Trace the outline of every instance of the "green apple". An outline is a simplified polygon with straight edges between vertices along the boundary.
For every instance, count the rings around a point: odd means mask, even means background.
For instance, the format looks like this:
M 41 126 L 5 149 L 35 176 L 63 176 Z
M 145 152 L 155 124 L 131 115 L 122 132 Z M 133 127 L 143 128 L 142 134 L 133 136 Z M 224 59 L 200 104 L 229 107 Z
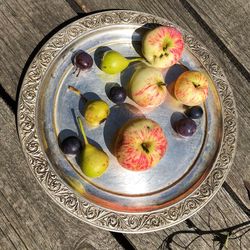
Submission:
M 134 102 L 135 101 L 139 106 L 146 107 L 156 107 L 163 103 L 166 97 L 167 93 L 166 84 L 165 86 L 164 79 L 162 73 L 158 70 L 154 68 L 150 67 L 144 67 L 136 70 L 132 76 L 132 77 L 129 84 L 129 90 L 130 96 Z

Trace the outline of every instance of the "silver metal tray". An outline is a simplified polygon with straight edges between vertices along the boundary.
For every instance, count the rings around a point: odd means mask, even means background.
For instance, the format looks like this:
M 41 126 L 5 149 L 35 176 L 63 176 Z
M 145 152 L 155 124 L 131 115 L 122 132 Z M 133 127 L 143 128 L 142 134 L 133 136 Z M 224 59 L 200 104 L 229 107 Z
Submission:
M 232 161 L 236 143 L 236 111 L 231 89 L 221 69 L 205 47 L 191 35 L 167 20 L 149 14 L 132 11 L 107 11 L 85 17 L 72 23 L 57 33 L 42 47 L 29 67 L 23 82 L 19 100 L 18 125 L 21 143 L 31 169 L 38 181 L 53 200 L 74 216 L 92 225 L 108 230 L 122 232 L 144 232 L 153 231 L 169 227 L 186 219 L 203 207 L 213 196 L 223 183 Z M 153 110 L 141 109 L 128 97 L 123 105 L 116 105 L 107 98 L 108 87 L 113 81 L 126 86 L 136 64 L 132 65 L 122 73 L 114 76 L 103 73 L 98 67 L 103 52 L 107 47 L 118 51 L 127 57 L 137 57 L 140 53 L 140 45 L 143 33 L 157 24 L 176 26 L 183 34 L 185 42 L 185 51 L 179 63 L 191 70 L 205 71 L 211 78 L 208 98 L 203 107 L 205 114 L 198 122 L 198 129 L 192 138 L 184 139 L 177 136 L 171 125 L 174 119 L 185 109 L 179 105 L 170 94 L 161 106 Z M 158 122 L 164 130 L 169 144 L 168 151 L 156 167 L 142 172 L 129 171 L 121 167 L 111 152 L 112 140 L 117 130 L 128 120 L 138 116 L 144 116 Z M 109 169 L 99 178 L 90 179 L 82 174 L 75 158 L 66 156 L 60 150 L 58 142 L 68 136 L 79 134 L 75 117 L 81 114 L 83 104 L 74 93 L 67 91 L 67 85 L 75 86 L 90 99 L 101 98 L 110 105 L 111 113 L 106 122 L 94 130 L 85 126 L 87 135 L 91 142 L 101 147 L 110 157 Z M 78 77 L 73 73 L 72 54 L 79 49 L 87 51 L 95 60 L 93 67 L 88 71 L 81 72 Z M 176 71 L 172 69 L 164 73 L 169 90 Z

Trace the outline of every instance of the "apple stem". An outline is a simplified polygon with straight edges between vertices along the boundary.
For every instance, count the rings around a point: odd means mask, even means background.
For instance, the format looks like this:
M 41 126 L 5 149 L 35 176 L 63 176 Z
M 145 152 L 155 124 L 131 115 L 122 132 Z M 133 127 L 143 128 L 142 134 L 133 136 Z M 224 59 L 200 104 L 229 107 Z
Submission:
M 88 101 L 86 97 L 85 98 L 81 92 L 79 92 L 81 91 L 76 88 L 70 85 L 68 85 L 68 89 L 81 97 L 84 101 L 85 102 L 87 102 Z
M 159 81 L 158 86 L 167 86 L 166 83 L 162 82 L 160 82 Z
M 200 87 L 200 84 L 198 84 L 194 82 L 192 82 L 195 88 Z
M 148 147 L 147 143 L 142 143 L 141 145 L 143 149 L 146 153 L 149 153 Z
M 89 143 L 87 138 L 86 135 L 82 122 L 80 117 L 78 115 L 77 119 L 80 129 L 82 136 L 83 136 L 85 145 L 88 145 Z

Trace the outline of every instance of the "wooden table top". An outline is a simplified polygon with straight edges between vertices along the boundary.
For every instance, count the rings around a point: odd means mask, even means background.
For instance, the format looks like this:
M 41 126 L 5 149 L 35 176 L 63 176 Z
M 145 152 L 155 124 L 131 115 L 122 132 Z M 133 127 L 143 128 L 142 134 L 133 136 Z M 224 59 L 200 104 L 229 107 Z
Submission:
M 0 2 L 0 46 L 1 50 L 0 85 L 0 171 L 0 249 L 141 249 L 224 249 L 250 249 L 250 203 L 249 199 L 250 179 L 250 134 L 249 130 L 250 118 L 250 49 L 248 35 L 250 35 L 250 3 L 246 0 L 237 0 L 220 1 L 210 0 L 205 1 L 191 0 L 146 0 L 142 1 L 128 0 L 121 1 L 115 0 L 60 0 L 54 1 L 10 0 Z M 157 15 L 166 18 L 182 27 L 193 34 L 197 39 L 204 43 L 220 64 L 233 90 L 238 113 L 238 125 L 239 131 L 237 149 L 233 164 L 229 174 L 223 186 L 213 199 L 203 208 L 189 219 L 171 228 L 151 233 L 139 234 L 124 234 L 108 232 L 88 225 L 71 216 L 51 200 L 38 183 L 33 176 L 22 152 L 17 133 L 16 122 L 16 113 L 18 94 L 23 74 L 27 68 L 27 63 L 34 53 L 37 46 L 51 30 L 58 29 L 70 20 L 89 13 L 107 9 L 126 9 L 142 11 Z

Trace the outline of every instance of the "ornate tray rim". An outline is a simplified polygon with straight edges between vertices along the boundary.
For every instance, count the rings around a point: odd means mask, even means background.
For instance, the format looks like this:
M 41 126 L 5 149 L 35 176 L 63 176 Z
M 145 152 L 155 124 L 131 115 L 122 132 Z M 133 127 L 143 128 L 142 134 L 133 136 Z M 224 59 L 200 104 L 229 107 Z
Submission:
M 22 147 L 30 168 L 37 180 L 50 197 L 60 206 L 72 215 L 89 224 L 106 230 L 119 232 L 132 233 L 138 233 L 149 232 L 163 229 L 177 224 L 193 215 L 212 199 L 223 183 L 227 175 L 234 158 L 236 146 L 237 134 L 237 113 L 232 91 L 224 73 L 205 46 L 180 27 L 165 19 L 151 14 L 136 11 L 119 10 L 115 11 L 104 11 L 81 18 L 71 23 L 52 36 L 39 51 L 31 63 L 24 77 L 19 97 L 17 119 L 19 136 Z M 208 71 L 216 86 L 222 106 L 223 131 L 221 147 L 216 160 L 210 172 L 206 178 L 197 189 L 188 196 L 179 202 L 161 210 L 144 213 L 132 213 L 116 212 L 93 204 L 82 197 L 78 197 L 55 172 L 52 166 L 50 166 L 45 154 L 40 147 L 36 127 L 37 123 L 36 119 L 37 100 L 39 96 L 39 88 L 47 69 L 59 52 L 75 39 L 87 31 L 109 25 L 127 24 L 143 25 L 147 23 L 157 23 L 177 27 L 183 34 L 186 45 L 190 50 L 200 61 L 203 66 Z

